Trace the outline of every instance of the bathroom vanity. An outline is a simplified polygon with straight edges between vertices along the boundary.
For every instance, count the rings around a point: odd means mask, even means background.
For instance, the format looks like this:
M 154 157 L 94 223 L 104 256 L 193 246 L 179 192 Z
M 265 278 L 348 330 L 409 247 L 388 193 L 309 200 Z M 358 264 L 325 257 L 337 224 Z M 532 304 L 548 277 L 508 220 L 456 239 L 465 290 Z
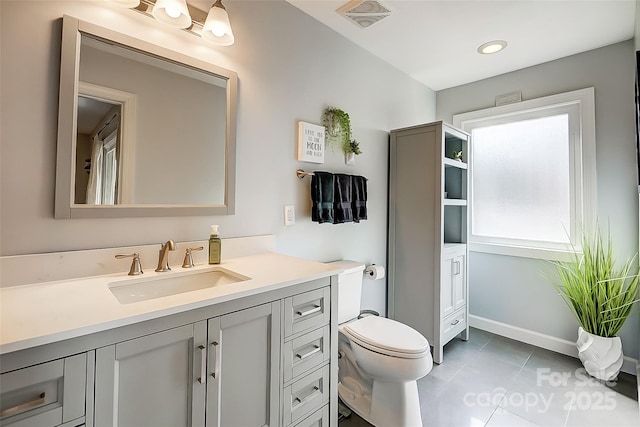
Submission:
M 273 253 L 224 259 L 219 266 L 199 265 L 187 272 L 178 266 L 168 273 L 147 272 L 134 278 L 123 273 L 6 287 L 1 289 L 0 396 L 3 426 L 226 426 L 337 426 L 337 350 L 337 318 L 332 313 L 336 299 L 336 267 Z M 123 287 L 130 287 L 129 295 L 144 291 L 146 285 L 173 283 L 173 278 L 188 282 L 217 269 L 232 273 L 237 281 L 196 290 L 134 301 L 116 297 Z

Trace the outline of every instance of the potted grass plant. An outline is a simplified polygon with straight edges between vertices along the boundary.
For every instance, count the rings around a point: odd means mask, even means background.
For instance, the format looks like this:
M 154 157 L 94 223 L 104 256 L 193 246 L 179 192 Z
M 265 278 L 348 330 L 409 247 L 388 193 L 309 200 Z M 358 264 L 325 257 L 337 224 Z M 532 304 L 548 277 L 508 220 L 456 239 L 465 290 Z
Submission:
M 551 281 L 579 323 L 578 338 L 576 343 L 579 357 L 588 373 L 596 378 L 608 381 L 617 377 L 623 362 L 622 344 L 617 334 L 631 313 L 634 304 L 638 299 L 638 287 L 639 273 L 635 255 L 619 266 L 615 262 L 610 233 L 605 242 L 596 226 L 596 231 L 590 235 L 585 233 L 582 238 L 582 253 L 574 250 L 570 261 L 554 261 L 559 278 Z

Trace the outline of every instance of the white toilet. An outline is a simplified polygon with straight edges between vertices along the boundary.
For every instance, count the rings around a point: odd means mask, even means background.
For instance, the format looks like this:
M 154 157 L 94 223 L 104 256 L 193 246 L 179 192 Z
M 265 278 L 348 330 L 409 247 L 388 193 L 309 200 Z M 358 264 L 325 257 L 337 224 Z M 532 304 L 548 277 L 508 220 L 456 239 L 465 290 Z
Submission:
M 416 381 L 429 373 L 432 369 L 433 363 L 428 340 L 418 332 L 410 327 L 394 320 L 370 315 L 359 319 L 364 264 L 351 261 L 337 261 L 329 264 L 339 266 L 345 270 L 338 278 L 339 366 L 339 383 L 338 392 L 342 402 L 368 422 L 378 427 L 409 427 L 422 426 L 419 397 Z

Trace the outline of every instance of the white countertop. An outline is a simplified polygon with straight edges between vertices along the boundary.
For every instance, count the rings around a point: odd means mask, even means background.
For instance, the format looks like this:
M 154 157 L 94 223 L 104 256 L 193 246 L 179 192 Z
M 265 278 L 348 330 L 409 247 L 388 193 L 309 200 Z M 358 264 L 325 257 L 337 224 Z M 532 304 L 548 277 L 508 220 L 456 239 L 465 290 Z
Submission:
M 36 346 L 64 340 L 182 312 L 286 287 L 294 284 L 338 274 L 341 270 L 336 266 L 273 253 L 227 259 L 217 265 L 197 265 L 191 269 L 183 269 L 179 266 L 172 266 L 172 272 L 159 273 L 146 270 L 143 276 L 129 276 L 125 273 L 121 273 L 51 282 L 0 288 L 0 355 Z M 245 281 L 128 304 L 121 304 L 109 290 L 108 284 L 143 277 L 147 279 L 155 277 L 162 278 L 175 274 L 192 274 L 198 271 L 205 271 L 217 266 L 251 278 Z

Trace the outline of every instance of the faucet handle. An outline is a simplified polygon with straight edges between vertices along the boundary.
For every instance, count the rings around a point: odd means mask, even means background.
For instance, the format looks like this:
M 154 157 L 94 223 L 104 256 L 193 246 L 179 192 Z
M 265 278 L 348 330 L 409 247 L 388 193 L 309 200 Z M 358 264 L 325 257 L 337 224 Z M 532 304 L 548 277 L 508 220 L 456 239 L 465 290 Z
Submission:
M 131 254 L 119 254 L 115 255 L 115 259 L 121 259 L 131 257 L 133 258 L 131 266 L 128 275 L 139 275 L 143 274 L 139 253 L 135 253 Z
M 192 254 L 192 251 L 200 251 L 204 249 L 204 248 L 205 247 L 202 246 L 195 248 L 187 248 L 185 252 L 185 256 L 182 267 L 185 268 L 190 268 L 194 267 L 195 263 L 194 265 Z

